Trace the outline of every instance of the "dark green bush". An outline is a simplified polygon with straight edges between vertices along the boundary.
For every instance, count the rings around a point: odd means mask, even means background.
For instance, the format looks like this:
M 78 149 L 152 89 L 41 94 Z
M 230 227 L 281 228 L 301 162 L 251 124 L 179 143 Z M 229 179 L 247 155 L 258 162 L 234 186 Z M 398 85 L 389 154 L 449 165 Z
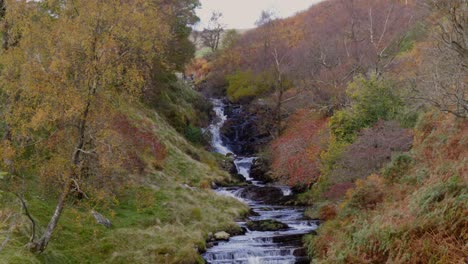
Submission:
M 185 129 L 185 133 L 184 131 L 185 138 L 191 142 L 192 143 L 198 145 L 203 145 L 205 142 L 202 130 L 200 128 L 193 126 L 190 123 Z

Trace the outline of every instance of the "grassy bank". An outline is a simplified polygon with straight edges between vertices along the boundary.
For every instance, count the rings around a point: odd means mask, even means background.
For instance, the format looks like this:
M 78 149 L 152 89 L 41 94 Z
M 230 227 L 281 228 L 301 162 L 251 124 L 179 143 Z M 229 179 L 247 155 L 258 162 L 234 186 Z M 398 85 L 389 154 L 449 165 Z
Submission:
M 436 114 L 431 112 L 423 116 L 414 130 L 415 135 L 414 146 L 410 152 L 393 156 L 393 160 L 379 172 L 357 181 L 354 188 L 349 190 L 341 201 L 329 201 L 316 210 L 329 219 L 320 227 L 318 236 L 308 238 L 309 251 L 315 263 L 462 263 L 466 260 L 467 218 L 468 207 L 466 201 L 468 193 L 467 184 L 468 128 L 466 120 L 460 120 L 445 114 Z
M 18 199 L 4 183 L 0 192 L 0 245 L 0 263 L 202 263 L 199 252 L 205 248 L 205 240 L 209 232 L 237 230 L 239 228 L 233 221 L 247 212 L 247 208 L 235 200 L 217 195 L 211 189 L 212 182 L 230 182 L 229 175 L 218 168 L 217 162 L 212 154 L 190 143 L 157 113 L 142 105 L 121 105 L 120 112 L 124 114 L 133 126 L 151 128 L 151 134 L 157 136 L 164 146 L 166 157 L 156 164 L 147 153 L 139 153 L 139 158 L 145 163 L 142 173 L 127 175 L 125 180 L 107 183 L 119 186 L 113 196 L 102 199 L 98 197 L 80 200 L 70 198 L 47 250 L 39 255 L 32 254 L 25 246 L 28 242 L 31 226 Z M 43 189 L 33 169 L 29 172 L 8 181 L 23 182 L 21 190 L 14 192 L 25 193 L 24 199 L 31 214 L 37 224 L 38 234 L 41 234 L 55 208 L 56 196 Z M 92 209 L 112 220 L 112 228 L 107 228 L 97 223 L 91 213 Z

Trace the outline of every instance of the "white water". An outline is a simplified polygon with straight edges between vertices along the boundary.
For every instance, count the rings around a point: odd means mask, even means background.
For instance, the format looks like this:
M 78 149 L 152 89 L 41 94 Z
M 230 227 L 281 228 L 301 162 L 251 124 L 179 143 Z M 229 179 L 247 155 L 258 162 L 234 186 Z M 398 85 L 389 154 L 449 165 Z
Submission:
M 263 204 L 257 201 L 245 199 L 240 197 L 244 187 L 229 187 L 225 188 L 220 188 L 216 190 L 219 194 L 236 198 L 243 202 L 248 204 L 258 215 L 249 217 L 251 221 L 273 219 L 289 225 L 290 229 L 282 231 L 266 232 L 253 231 L 247 230 L 245 235 L 232 237 L 228 242 L 220 242 L 215 246 L 207 250 L 203 255 L 204 259 L 209 263 L 216 264 L 292 264 L 297 263 L 298 259 L 294 256 L 294 251 L 298 249 L 298 242 L 301 238 L 301 235 L 309 233 L 317 228 L 316 222 L 304 219 L 304 208 Z M 220 131 L 227 119 L 224 110 L 225 106 L 221 100 L 217 99 L 212 99 L 216 116 L 212 123 L 208 128 L 212 135 L 212 146 L 214 151 L 225 155 L 231 153 L 235 154 L 223 143 Z M 256 186 L 265 186 L 265 184 L 252 178 L 249 173 L 256 157 L 236 157 L 234 162 L 239 174 L 245 177 L 246 181 Z M 284 196 L 291 195 L 291 191 L 289 187 L 285 186 L 274 186 L 282 190 Z M 239 222 L 237 223 L 246 229 L 245 222 Z M 288 242 L 292 240 L 296 242 Z
M 208 128 L 210 132 L 212 137 L 211 144 L 215 152 L 225 155 L 233 152 L 228 147 L 223 144 L 220 131 L 227 119 L 226 115 L 224 113 L 224 105 L 222 101 L 218 99 L 212 99 L 211 101 L 213 105 L 213 109 L 216 115 L 212 123 Z

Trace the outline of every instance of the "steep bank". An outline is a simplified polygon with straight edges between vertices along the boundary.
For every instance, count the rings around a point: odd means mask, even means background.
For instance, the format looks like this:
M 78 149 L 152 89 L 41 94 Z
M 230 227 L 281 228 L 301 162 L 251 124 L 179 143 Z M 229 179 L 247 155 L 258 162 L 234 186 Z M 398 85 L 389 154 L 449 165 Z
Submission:
M 18 199 L 7 186 L 16 181 L 24 181 L 23 188 L 17 191 L 23 195 L 31 216 L 35 219 L 39 235 L 53 212 L 56 200 L 53 196 L 40 189 L 42 185 L 33 177 L 34 171 L 29 174 L 14 178 L 5 177 L 1 179 L 0 203 L 2 224 L 0 259 L 2 263 L 101 263 L 105 262 L 120 263 L 136 262 L 141 263 L 198 263 L 202 261 L 198 253 L 206 248 L 205 242 L 210 232 L 240 230 L 234 220 L 247 213 L 247 207 L 234 199 L 220 196 L 210 190 L 213 182 L 230 182 L 231 178 L 227 173 L 219 169 L 217 158 L 204 150 L 191 144 L 180 134 L 158 113 L 140 104 L 122 106 L 121 112 L 126 118 L 130 133 L 124 137 L 131 142 L 136 137 L 157 137 L 165 149 L 166 156 L 155 164 L 152 157 L 140 152 L 135 158 L 141 159 L 142 173 L 127 175 L 126 180 L 107 183 L 120 186 L 116 194 L 95 204 L 92 200 L 77 201 L 71 198 L 67 203 L 71 206 L 65 209 L 57 230 L 47 250 L 39 255 L 32 254 L 24 246 L 28 241 L 31 229 L 30 221 L 24 214 Z M 112 227 L 108 228 L 98 224 L 91 213 L 92 209 L 110 220 Z
M 391 161 L 382 171 L 357 181 L 354 189 L 347 192 L 342 202 L 335 203 L 328 201 L 317 208 L 321 216 L 328 219 L 318 230 L 318 236 L 309 238 L 309 250 L 316 263 L 462 263 L 466 262 L 468 210 L 467 199 L 468 168 L 467 164 L 468 150 L 468 124 L 466 120 L 456 118 L 447 114 L 431 112 L 421 117 L 415 129 L 415 140 L 413 149 L 409 152 L 394 155 Z

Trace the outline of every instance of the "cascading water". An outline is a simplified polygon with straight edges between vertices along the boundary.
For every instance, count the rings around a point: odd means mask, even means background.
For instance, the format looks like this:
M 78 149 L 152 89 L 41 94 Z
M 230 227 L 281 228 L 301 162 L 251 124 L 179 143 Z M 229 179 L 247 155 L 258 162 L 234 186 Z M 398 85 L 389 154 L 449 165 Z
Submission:
M 219 194 L 234 197 L 248 204 L 255 213 L 255 216 L 250 216 L 249 220 L 255 221 L 262 220 L 276 220 L 286 224 L 290 227 L 286 230 L 278 231 L 251 231 L 247 229 L 245 221 L 237 223 L 248 230 L 244 235 L 232 237 L 228 242 L 220 242 L 203 254 L 204 259 L 209 263 L 214 264 L 284 264 L 307 263 L 307 258 L 305 258 L 301 241 L 303 235 L 311 232 L 317 228 L 317 224 L 313 221 L 304 219 L 304 208 L 287 206 L 269 205 L 261 202 L 239 197 L 246 187 L 235 187 L 219 188 L 216 190 Z M 221 129 L 227 119 L 224 110 L 225 106 L 222 100 L 218 99 L 212 99 L 213 109 L 216 115 L 212 123 L 208 128 L 212 136 L 212 146 L 214 151 L 225 155 L 229 153 L 235 154 L 223 142 L 221 134 Z M 256 157 L 236 157 L 234 162 L 238 171 L 246 180 L 252 186 L 263 187 L 265 184 L 252 178 L 249 173 Z M 291 190 L 286 186 L 275 186 L 286 196 L 291 194 Z

